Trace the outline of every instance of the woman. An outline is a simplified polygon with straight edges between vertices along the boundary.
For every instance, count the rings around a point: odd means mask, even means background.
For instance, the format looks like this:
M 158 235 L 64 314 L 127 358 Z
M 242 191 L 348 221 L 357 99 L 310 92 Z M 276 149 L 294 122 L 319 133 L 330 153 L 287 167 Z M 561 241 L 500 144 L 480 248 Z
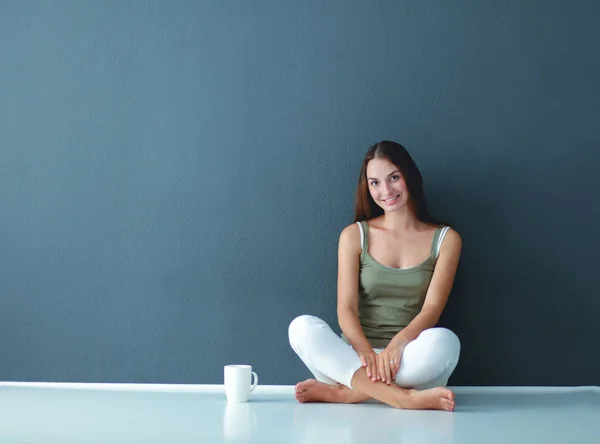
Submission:
M 340 235 L 338 254 L 338 319 L 343 337 L 337 336 L 325 322 L 313 316 L 303 315 L 293 320 L 289 327 L 290 344 L 316 378 L 296 384 L 296 398 L 301 402 L 357 403 L 373 398 L 396 408 L 455 410 L 454 393 L 445 386 L 458 361 L 461 344 L 455 334 L 445 328 L 434 328 L 447 302 L 453 283 L 463 242 L 458 233 L 429 216 L 424 197 L 421 174 L 406 149 L 395 142 L 383 141 L 368 149 L 362 164 L 356 196 L 355 223 L 345 228 Z

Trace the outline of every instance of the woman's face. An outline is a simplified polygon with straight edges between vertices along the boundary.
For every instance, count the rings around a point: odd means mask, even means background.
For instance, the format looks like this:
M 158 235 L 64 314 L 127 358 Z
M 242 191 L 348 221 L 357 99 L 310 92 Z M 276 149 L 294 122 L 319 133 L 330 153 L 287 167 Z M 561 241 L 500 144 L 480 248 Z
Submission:
M 409 202 L 409 194 L 408 189 L 399 169 L 391 162 L 387 159 L 383 158 L 375 158 L 368 162 L 366 170 L 368 187 L 373 200 L 385 211 L 393 211 L 403 207 Z

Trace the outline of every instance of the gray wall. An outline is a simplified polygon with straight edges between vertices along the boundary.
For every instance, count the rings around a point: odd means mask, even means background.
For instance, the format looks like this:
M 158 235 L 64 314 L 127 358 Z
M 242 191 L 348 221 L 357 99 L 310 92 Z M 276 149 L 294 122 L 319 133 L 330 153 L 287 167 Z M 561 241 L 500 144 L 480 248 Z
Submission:
M 264 383 L 292 383 L 309 375 L 287 343 L 287 325 L 296 314 L 313 313 L 335 325 L 336 250 L 339 231 L 351 222 L 358 167 L 365 149 L 377 139 L 394 139 L 404 144 L 413 154 L 424 175 L 432 213 L 455 227 L 464 237 L 464 250 L 455 288 L 442 324 L 458 332 L 463 344 L 462 359 L 450 383 L 457 385 L 596 385 L 600 383 L 598 254 L 600 137 L 600 35 L 598 2 L 396 1 L 254 1 L 0 1 L 0 380 L 221 383 L 223 363 L 252 363 Z

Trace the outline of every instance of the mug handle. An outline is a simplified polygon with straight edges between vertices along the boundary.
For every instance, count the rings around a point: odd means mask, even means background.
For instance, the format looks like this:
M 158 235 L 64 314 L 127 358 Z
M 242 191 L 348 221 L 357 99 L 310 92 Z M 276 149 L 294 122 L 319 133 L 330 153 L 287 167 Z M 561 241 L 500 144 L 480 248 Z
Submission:
M 249 394 L 250 393 L 256 388 L 256 387 L 258 383 L 258 377 L 257 373 L 253 372 L 252 373 L 252 377 L 253 375 L 254 382 L 251 386 Z

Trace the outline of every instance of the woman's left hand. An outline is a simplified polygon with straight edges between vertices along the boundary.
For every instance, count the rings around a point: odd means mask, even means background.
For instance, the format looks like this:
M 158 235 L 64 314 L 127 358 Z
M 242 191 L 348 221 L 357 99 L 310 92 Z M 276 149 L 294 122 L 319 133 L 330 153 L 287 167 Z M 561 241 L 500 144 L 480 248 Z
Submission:
M 404 348 L 404 346 L 391 342 L 382 352 L 377 355 L 377 368 L 382 381 L 389 385 L 394 381 L 399 370 L 402 355 Z

